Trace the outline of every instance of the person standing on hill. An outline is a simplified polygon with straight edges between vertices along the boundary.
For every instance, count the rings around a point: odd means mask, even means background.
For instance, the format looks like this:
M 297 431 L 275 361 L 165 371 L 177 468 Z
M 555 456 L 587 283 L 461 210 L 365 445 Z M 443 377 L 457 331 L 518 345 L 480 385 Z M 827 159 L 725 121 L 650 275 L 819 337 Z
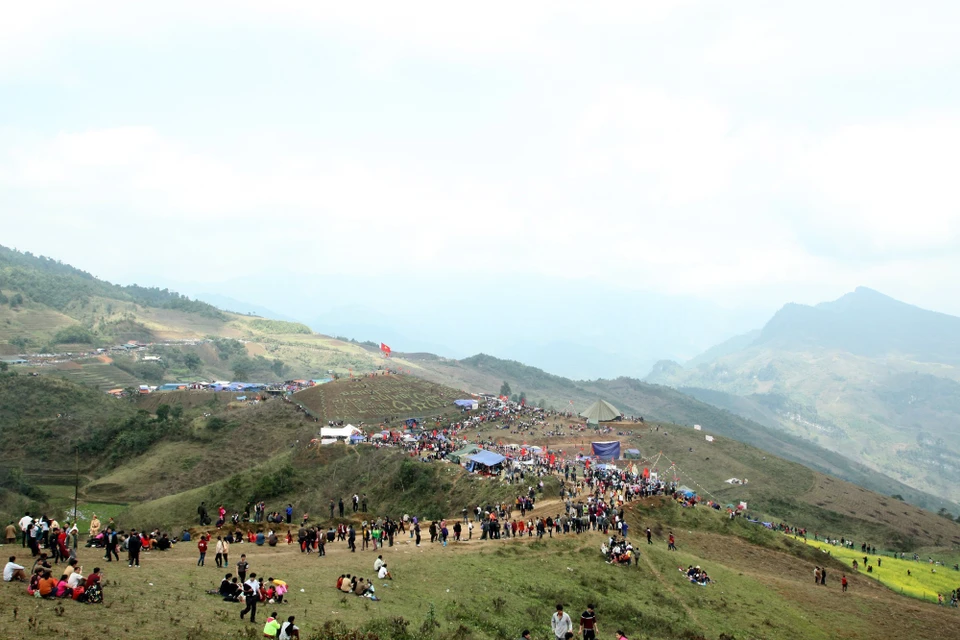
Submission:
M 250 612 L 250 622 L 255 624 L 256 611 L 257 605 L 260 599 L 260 584 L 256 577 L 256 573 L 251 573 L 249 580 L 245 582 L 243 588 L 244 594 L 245 608 L 239 613 L 242 621 L 246 613 Z
M 572 621 L 569 615 L 563 611 L 563 604 L 556 604 L 556 611 L 551 617 L 551 627 L 556 640 L 566 640 L 568 633 L 572 633 Z
M 365 493 L 363 493 L 361 499 L 361 509 L 363 513 L 367 513 L 368 511 L 368 507 L 367 498 Z
M 249 564 L 246 559 L 246 555 L 241 553 L 240 560 L 236 566 L 237 573 L 239 578 L 241 582 L 246 582 L 246 575 L 249 568 Z
M 845 574 L 842 574 L 841 581 L 842 588 L 842 592 L 846 592 L 848 588 L 848 582 L 847 578 Z
M 652 532 L 649 526 L 646 530 L 646 536 L 648 545 L 652 545 Z
M 215 547 L 215 563 L 218 568 L 222 568 L 223 564 L 223 537 L 219 535 Z
M 352 499 L 353 513 L 357 513 L 359 509 L 359 495 L 355 493 Z
M 671 531 L 669 535 L 668 540 L 668 550 L 676 551 L 677 549 L 675 543 L 675 538 Z
M 822 567 L 820 571 L 820 585 L 825 586 L 826 584 L 826 580 L 827 572 L 825 567 Z
M 107 562 L 112 562 L 111 557 L 114 557 L 119 563 L 117 532 L 110 527 L 108 527 L 105 533 L 105 558 Z
M 292 504 L 288 504 L 286 508 L 286 522 L 287 524 L 291 524 L 292 520 L 293 509 Z
M 344 505 L 342 497 L 340 497 L 338 501 L 338 507 L 339 517 L 342 518 L 344 517 Z
M 197 545 L 199 553 L 199 556 L 197 566 L 203 567 L 205 562 L 205 556 L 208 546 L 207 536 L 204 534 L 200 534 Z M 217 558 L 217 566 L 221 567 L 221 557 L 218 553 Z
M 597 620 L 593 604 L 587 604 L 587 610 L 582 613 L 578 633 L 582 636 L 583 640 L 595 640 L 598 629 Z
M 201 502 L 197 510 L 198 515 L 199 519 L 199 526 L 205 526 L 207 519 L 207 511 L 205 506 L 205 502 Z
M 140 557 L 140 553 L 142 546 L 142 541 L 136 530 L 132 530 L 130 536 L 127 541 L 128 549 L 128 567 L 140 567 L 139 561 Z

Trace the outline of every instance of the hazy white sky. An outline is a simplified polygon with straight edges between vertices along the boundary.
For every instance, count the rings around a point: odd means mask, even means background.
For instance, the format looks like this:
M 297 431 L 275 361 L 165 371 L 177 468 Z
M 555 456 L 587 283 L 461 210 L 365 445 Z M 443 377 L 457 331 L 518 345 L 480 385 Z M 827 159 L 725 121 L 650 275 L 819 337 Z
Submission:
M 956 175 L 960 145 L 960 2 L 637 2 L 336 2 L 301 0 L 206 2 L 0 2 L 0 244 L 50 255 L 117 282 L 216 281 L 275 268 L 321 275 L 343 272 L 389 278 L 438 270 L 473 278 L 544 276 L 584 280 L 602 278 L 612 286 L 761 306 L 832 299 L 862 283 L 924 307 L 960 314 L 960 199 Z

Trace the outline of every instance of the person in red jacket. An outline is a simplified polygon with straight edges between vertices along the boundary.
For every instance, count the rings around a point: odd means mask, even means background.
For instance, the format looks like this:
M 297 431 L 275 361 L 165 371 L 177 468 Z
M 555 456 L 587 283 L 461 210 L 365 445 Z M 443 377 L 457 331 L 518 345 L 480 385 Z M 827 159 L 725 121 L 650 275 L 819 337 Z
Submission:
M 848 581 L 844 573 L 842 576 L 841 582 L 842 586 L 842 592 L 846 592 L 848 588 Z
M 197 566 L 204 566 L 205 556 L 208 546 L 208 540 L 206 534 L 201 534 L 199 537 L 197 546 L 199 551 L 199 557 L 198 561 Z

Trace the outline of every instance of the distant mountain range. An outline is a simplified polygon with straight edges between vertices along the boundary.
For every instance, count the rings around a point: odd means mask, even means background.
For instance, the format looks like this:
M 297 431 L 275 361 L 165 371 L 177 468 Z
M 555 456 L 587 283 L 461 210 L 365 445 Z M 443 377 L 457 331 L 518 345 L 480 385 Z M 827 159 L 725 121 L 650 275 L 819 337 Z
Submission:
M 744 442 L 887 495 L 895 494 L 926 509 L 960 511 L 956 505 L 923 490 L 954 496 L 942 483 L 926 480 L 928 457 L 947 462 L 952 450 L 937 443 L 951 436 L 936 419 L 960 415 L 960 408 L 943 402 L 956 395 L 957 382 L 935 371 L 937 364 L 884 370 L 880 376 L 872 359 L 835 350 L 826 359 L 847 363 L 846 384 L 860 394 L 872 388 L 859 378 L 883 380 L 889 392 L 883 400 L 901 410 L 901 418 L 923 425 L 893 454 L 887 455 L 889 434 L 866 444 L 846 432 L 856 433 L 849 423 L 806 399 L 805 393 L 822 385 L 820 373 L 792 363 L 811 361 L 809 351 L 773 351 L 761 333 L 732 340 L 710 351 L 711 359 L 693 367 L 664 362 L 657 366 L 661 378 L 682 387 L 683 392 L 627 377 L 575 381 L 514 361 L 481 354 L 456 360 L 427 352 L 409 353 L 396 348 L 389 365 L 437 382 L 473 392 L 498 392 L 504 382 L 531 402 L 578 412 L 598 398 L 606 399 L 625 412 L 649 420 L 703 426 L 712 434 Z M 253 379 L 268 380 L 327 376 L 330 371 L 344 376 L 372 371 L 386 364 L 375 342 L 364 343 L 312 333 L 307 326 L 287 320 L 284 315 L 213 294 L 203 303 L 164 289 L 116 286 L 56 261 L 0 248 L 0 352 L 6 357 L 27 352 L 86 351 L 131 340 L 154 344 L 141 353 L 124 353 L 47 362 L 28 369 L 105 389 L 148 383 L 208 379 Z M 731 364 L 751 353 L 771 354 L 756 374 L 739 375 Z M 728 382 L 729 389 L 711 389 L 709 384 L 678 384 L 696 373 Z M 915 476 L 904 471 L 911 467 L 880 463 L 885 455 L 895 462 L 912 461 Z M 219 309 L 207 302 L 220 302 L 239 314 Z M 562 357 L 566 346 L 555 344 L 556 357 Z M 782 330 L 774 341 L 794 339 Z M 387 322 L 390 318 L 373 316 L 371 323 Z M 348 323 L 341 328 L 345 335 L 353 336 Z M 783 372 L 800 371 L 798 380 Z M 872 399 L 873 405 L 883 408 L 882 400 Z M 901 355 L 883 362 L 902 362 Z M 871 453 L 861 457 L 859 448 Z
M 960 494 L 960 318 L 915 307 L 863 287 L 836 300 L 812 306 L 787 304 L 760 330 L 726 341 L 683 365 L 661 360 L 645 379 L 650 382 L 672 386 L 694 397 L 770 427 L 781 429 L 840 453 L 914 487 L 956 500 Z

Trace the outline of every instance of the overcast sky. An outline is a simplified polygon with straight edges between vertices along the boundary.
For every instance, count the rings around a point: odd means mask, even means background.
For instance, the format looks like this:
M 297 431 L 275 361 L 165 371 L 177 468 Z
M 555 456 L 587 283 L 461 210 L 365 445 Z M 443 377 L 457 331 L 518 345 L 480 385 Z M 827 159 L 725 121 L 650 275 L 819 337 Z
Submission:
M 323 2 L 308 0 L 201 2 L 0 2 L 0 243 L 58 258 L 113 281 L 158 284 L 195 280 L 204 285 L 273 268 L 320 277 L 344 272 L 392 279 L 434 271 L 474 278 L 535 276 L 606 281 L 610 286 L 759 307 L 831 299 L 862 284 L 929 308 L 960 314 L 960 197 L 957 174 L 960 139 L 960 2 L 924 2 L 922 12 L 903 2 L 506 2 Z

